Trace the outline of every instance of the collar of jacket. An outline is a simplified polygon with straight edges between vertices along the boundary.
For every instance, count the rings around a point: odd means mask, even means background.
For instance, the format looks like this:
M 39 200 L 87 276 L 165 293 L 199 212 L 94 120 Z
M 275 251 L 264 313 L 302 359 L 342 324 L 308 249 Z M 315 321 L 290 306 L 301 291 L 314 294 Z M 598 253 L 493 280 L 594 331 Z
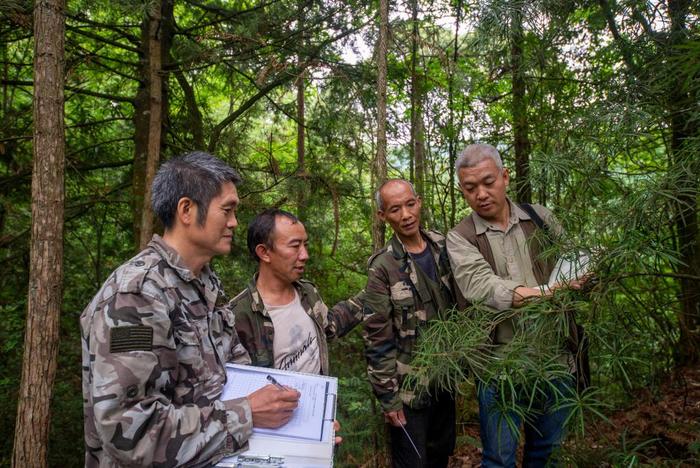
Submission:
M 516 204 L 508 197 L 506 199 L 510 209 L 510 215 L 507 227 L 504 232 L 508 232 L 511 227 L 521 221 L 531 220 L 530 215 Z M 472 213 L 474 221 L 476 235 L 482 234 L 490 229 L 501 230 L 500 228 L 496 227 L 491 223 L 484 219 L 474 211 Z
M 388 249 L 394 257 L 395 259 L 400 260 L 408 261 L 410 257 L 404 245 L 397 235 L 394 233 L 388 243 Z M 420 227 L 420 233 L 429 245 L 433 253 L 440 251 L 439 241 L 443 238 L 432 231 L 427 231 Z
M 222 306 L 228 302 L 228 299 L 223 292 L 220 282 L 208 263 L 204 265 L 199 275 L 195 276 L 186 264 L 178 252 L 164 241 L 159 235 L 154 234 L 147 248 L 149 248 L 165 261 L 168 265 L 183 282 L 192 284 L 206 302 L 210 312 L 217 306 Z
M 269 318 L 269 315 L 265 307 L 256 285 L 259 274 L 259 272 L 256 272 L 251 280 L 248 284 L 248 289 L 251 295 L 252 300 L 251 303 L 251 310 L 259 313 Z M 293 281 L 293 285 L 300 297 L 300 301 L 303 307 L 306 309 L 306 292 L 299 281 Z
M 444 243 L 445 239 L 443 235 L 437 232 L 420 228 L 420 232 L 430 249 L 434 259 L 439 279 L 447 288 L 451 290 L 451 286 L 448 277 L 446 277 L 446 269 L 449 270 L 449 266 L 447 263 L 445 247 Z M 394 233 L 389 241 L 387 245 L 387 249 L 397 261 L 401 263 L 401 270 L 407 273 L 415 286 L 418 281 L 417 275 L 413 266 L 413 260 L 396 234 Z
M 186 264 L 178 252 L 165 242 L 159 234 L 154 234 L 148 246 L 158 253 L 177 274 L 184 281 L 189 282 L 195 280 L 200 280 L 202 284 L 206 284 L 206 280 L 212 276 L 212 271 L 208 263 L 204 265 L 199 276 L 195 276 Z

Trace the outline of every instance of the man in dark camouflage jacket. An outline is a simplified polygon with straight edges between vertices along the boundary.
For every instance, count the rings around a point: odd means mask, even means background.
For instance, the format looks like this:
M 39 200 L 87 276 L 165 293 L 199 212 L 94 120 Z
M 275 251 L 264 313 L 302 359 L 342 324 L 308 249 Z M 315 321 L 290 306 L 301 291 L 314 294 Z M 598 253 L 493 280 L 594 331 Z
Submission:
M 268 209 L 256 216 L 250 224 L 248 230 L 248 248 L 252 256 L 258 263 L 259 269 L 248 286 L 230 302 L 235 316 L 235 325 L 242 344 L 250 355 L 253 365 L 310 373 L 329 374 L 327 339 L 333 339 L 344 335 L 362 320 L 362 309 L 360 295 L 338 304 L 329 311 L 314 284 L 301 278 L 308 258 L 307 244 L 308 238 L 303 224 L 291 213 L 277 209 Z
M 163 237 L 156 235 L 144 250 L 113 273 L 81 315 L 83 364 L 84 425 L 87 467 L 138 466 L 207 466 L 244 448 L 253 427 L 277 427 L 289 420 L 300 395 L 294 390 L 281 390 L 269 385 L 243 398 L 225 401 L 219 400 L 226 377 L 224 365 L 227 361 L 250 362 L 234 331 L 233 317 L 218 279 L 209 266 L 211 257 L 230 252 L 233 229 L 238 225 L 235 214 L 238 200 L 236 185 L 241 180 L 232 168 L 207 153 L 193 153 L 166 162 L 155 177 L 152 188 L 152 206 L 165 228 Z
M 390 426 L 393 467 L 445 467 L 453 450 L 455 441 L 455 401 L 450 393 L 433 388 L 429 382 L 423 382 L 424 388 L 411 391 L 402 388 L 402 381 L 411 371 L 412 352 L 421 331 L 431 319 L 438 317 L 454 305 L 454 284 L 446 251 L 444 236 L 434 231 L 424 231 L 420 226 L 421 201 L 410 182 L 394 179 L 383 184 L 377 192 L 378 216 L 393 227 L 394 234 L 385 247 L 370 258 L 368 279 L 364 301 L 364 335 L 369 379 Z M 410 439 L 400 426 L 410 434 Z

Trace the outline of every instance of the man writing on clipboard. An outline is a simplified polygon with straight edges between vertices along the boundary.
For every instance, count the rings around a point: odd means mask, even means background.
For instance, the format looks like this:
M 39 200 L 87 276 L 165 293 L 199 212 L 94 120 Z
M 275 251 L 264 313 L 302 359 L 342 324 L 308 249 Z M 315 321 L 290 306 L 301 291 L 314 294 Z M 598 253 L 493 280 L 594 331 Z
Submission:
M 245 449 L 253 427 L 275 428 L 287 423 L 297 405 L 299 394 L 292 389 L 281 390 L 269 385 L 244 397 L 224 401 L 220 399 L 226 376 L 224 363 L 239 358 L 238 362 L 250 362 L 233 328 L 233 317 L 218 279 L 209 264 L 212 257 L 230 253 L 233 229 L 237 226 L 236 211 L 239 201 L 236 185 L 241 181 L 235 170 L 208 153 L 196 152 L 165 162 L 155 177 L 152 188 L 152 206 L 165 228 L 163 236 L 155 235 L 146 248 L 112 274 L 81 315 L 85 448 L 85 466 L 205 466 Z
M 308 258 L 308 237 L 304 226 L 298 218 L 291 213 L 278 209 L 267 209 L 253 219 L 248 227 L 247 243 L 250 254 L 258 262 L 258 271 L 247 287 L 231 301 L 230 306 L 235 316 L 235 326 L 243 346 L 250 356 L 253 365 L 303 373 L 329 375 L 329 365 L 327 339 L 341 338 L 362 320 L 361 293 L 349 300 L 340 302 L 329 311 L 314 284 L 302 278 Z M 341 438 L 335 437 L 336 444 L 340 442 Z M 336 420 L 335 429 L 340 429 Z

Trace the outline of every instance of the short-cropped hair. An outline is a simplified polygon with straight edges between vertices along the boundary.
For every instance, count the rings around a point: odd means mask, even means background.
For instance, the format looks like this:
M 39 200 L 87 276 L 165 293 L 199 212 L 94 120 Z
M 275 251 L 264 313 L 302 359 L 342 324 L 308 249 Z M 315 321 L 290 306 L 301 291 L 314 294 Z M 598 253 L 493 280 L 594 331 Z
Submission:
M 271 249 L 273 244 L 276 219 L 279 217 L 284 217 L 290 219 L 292 223 L 298 223 L 299 219 L 291 213 L 277 208 L 269 208 L 258 214 L 249 224 L 247 232 L 247 245 L 250 254 L 255 261 L 259 262 L 260 259 L 255 251 L 257 245 L 262 244 Z
M 223 185 L 229 181 L 237 186 L 243 181 L 236 171 L 223 161 L 208 153 L 197 151 L 176 157 L 162 164 L 154 178 L 151 189 L 151 200 L 152 208 L 166 229 L 172 228 L 175 223 L 178 201 L 185 197 L 191 199 L 196 205 L 198 209 L 197 221 L 199 225 L 204 225 L 211 200 L 219 194 Z
M 461 168 L 466 168 L 473 167 L 485 160 L 489 158 L 493 160 L 496 164 L 497 168 L 502 169 L 503 167 L 503 163 L 498 151 L 494 146 L 487 144 L 471 144 L 466 147 L 459 155 L 455 163 L 455 174 L 458 174 Z
M 395 182 L 402 182 L 408 185 L 412 193 L 416 198 L 418 195 L 413 184 L 408 180 L 397 178 L 392 179 L 387 180 L 379 186 L 375 193 L 375 202 L 378 210 L 383 212 L 385 208 L 384 201 L 381 195 L 381 191 L 387 184 Z

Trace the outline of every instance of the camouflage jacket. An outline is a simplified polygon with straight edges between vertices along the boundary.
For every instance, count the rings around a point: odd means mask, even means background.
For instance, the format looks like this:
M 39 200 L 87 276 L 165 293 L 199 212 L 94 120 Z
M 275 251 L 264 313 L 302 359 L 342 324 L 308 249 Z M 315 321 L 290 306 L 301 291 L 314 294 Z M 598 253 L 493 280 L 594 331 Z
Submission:
M 227 300 L 213 271 L 207 265 L 196 278 L 175 251 L 156 235 L 143 251 L 113 272 L 81 315 L 84 428 L 86 448 L 85 467 L 140 466 L 205 466 L 244 448 L 252 430 L 252 412 L 246 398 L 222 402 L 220 397 L 226 378 L 224 363 L 231 360 L 246 364 L 249 360 L 235 333 L 232 312 L 225 306 Z
M 272 321 L 256 288 L 257 273 L 246 288 L 230 301 L 230 305 L 235 317 L 235 327 L 242 344 L 249 353 L 253 365 L 264 367 L 273 367 L 275 363 L 273 345 L 275 332 Z M 299 294 L 301 304 L 307 314 L 312 318 L 317 335 L 321 362 L 321 373 L 325 375 L 329 374 L 328 349 L 327 340 L 341 337 L 350 332 L 362 319 L 361 293 L 349 300 L 341 302 L 329 310 L 323 301 L 317 289 L 313 283 L 302 279 L 293 284 Z
M 435 302 L 430 300 L 427 287 L 416 271 L 417 267 L 399 239 L 394 235 L 384 248 L 370 258 L 368 279 L 364 301 L 364 330 L 365 350 L 369 380 L 384 412 L 397 411 L 405 404 L 414 408 L 421 408 L 428 404 L 428 395 L 419 388 L 412 391 L 401 388 L 405 376 L 410 373 L 413 348 L 420 334 L 420 329 L 425 326 L 430 318 L 439 315 L 443 311 L 435 310 Z M 444 236 L 434 231 L 421 231 L 433 255 L 443 296 L 448 304 L 455 304 L 454 283 L 446 250 Z M 421 386 L 427 386 L 429 382 L 421 382 Z

